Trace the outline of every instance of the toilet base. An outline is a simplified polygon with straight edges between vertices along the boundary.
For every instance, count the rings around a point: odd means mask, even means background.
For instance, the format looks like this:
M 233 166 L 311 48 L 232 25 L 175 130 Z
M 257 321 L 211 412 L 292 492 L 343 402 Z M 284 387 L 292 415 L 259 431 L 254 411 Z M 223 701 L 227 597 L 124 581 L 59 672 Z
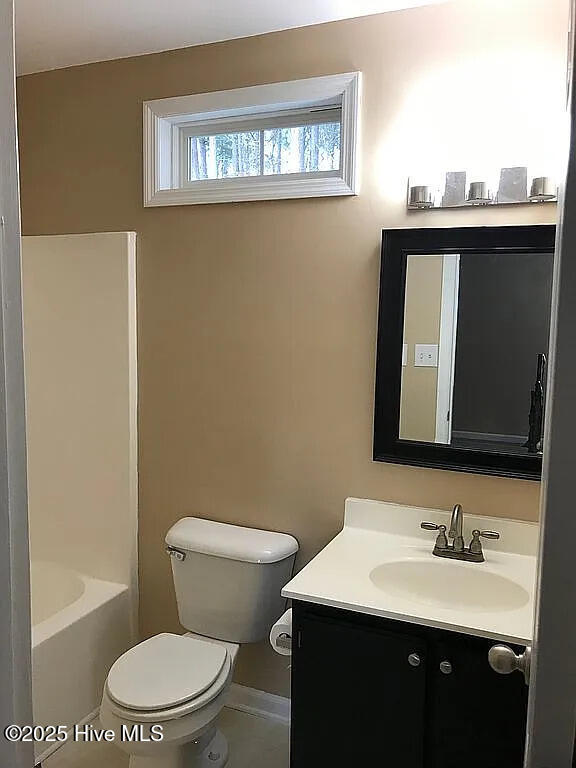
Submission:
M 172 749 L 168 749 L 157 756 L 130 756 L 129 768 L 224 768 L 228 762 L 229 751 L 227 739 L 220 730 L 216 730 L 196 741 L 181 745 Z

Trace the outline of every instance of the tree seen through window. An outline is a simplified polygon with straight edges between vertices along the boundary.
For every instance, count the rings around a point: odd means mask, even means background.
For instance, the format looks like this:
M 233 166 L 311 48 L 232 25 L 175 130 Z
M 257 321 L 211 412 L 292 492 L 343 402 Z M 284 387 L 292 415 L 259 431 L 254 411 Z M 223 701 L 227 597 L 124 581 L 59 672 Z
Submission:
M 286 127 L 190 137 L 188 164 L 189 181 L 252 176 L 304 173 L 338 170 L 340 161 L 340 123 L 333 122 L 292 127 Z

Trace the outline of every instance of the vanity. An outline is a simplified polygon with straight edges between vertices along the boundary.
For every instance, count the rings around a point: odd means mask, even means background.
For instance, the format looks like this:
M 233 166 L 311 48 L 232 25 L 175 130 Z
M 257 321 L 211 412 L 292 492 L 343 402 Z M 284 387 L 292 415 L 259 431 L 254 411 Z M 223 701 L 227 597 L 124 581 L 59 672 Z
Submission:
M 284 587 L 283 596 L 292 599 L 292 687 L 291 768 L 378 766 L 394 768 L 522 768 L 525 742 L 538 525 L 506 519 L 473 516 L 473 510 L 440 511 L 358 499 L 347 499 L 343 530 Z M 391 229 L 383 230 L 374 411 L 373 460 L 385 462 L 538 481 L 541 477 L 555 230 L 552 225 L 524 226 Z
M 517 521 L 463 515 L 462 535 L 467 549 L 473 532 L 490 526 L 501 538 L 482 538 L 484 562 L 468 562 L 455 556 L 432 554 L 442 530 L 431 533 L 432 526 L 446 526 L 449 548 L 456 542 L 449 512 L 357 499 L 346 500 L 344 529 L 284 588 L 283 595 L 293 600 L 291 768 L 386 766 L 406 768 L 522 768 L 525 737 L 528 689 L 522 669 L 528 669 L 529 656 L 524 651 L 531 644 L 534 582 L 536 569 L 537 525 Z

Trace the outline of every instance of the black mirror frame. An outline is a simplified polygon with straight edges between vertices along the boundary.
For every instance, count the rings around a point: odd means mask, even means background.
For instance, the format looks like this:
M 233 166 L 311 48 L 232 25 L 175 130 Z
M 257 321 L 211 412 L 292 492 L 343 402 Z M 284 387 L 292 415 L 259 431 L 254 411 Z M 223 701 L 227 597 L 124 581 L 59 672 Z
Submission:
M 399 439 L 400 404 L 405 288 L 407 256 L 411 254 L 438 254 L 511 251 L 520 252 L 554 252 L 556 225 L 517 226 L 403 229 L 383 230 L 380 280 L 374 423 L 373 459 L 377 461 L 534 480 L 540 480 L 542 467 L 542 456 L 522 456 L 457 448 L 443 445 Z

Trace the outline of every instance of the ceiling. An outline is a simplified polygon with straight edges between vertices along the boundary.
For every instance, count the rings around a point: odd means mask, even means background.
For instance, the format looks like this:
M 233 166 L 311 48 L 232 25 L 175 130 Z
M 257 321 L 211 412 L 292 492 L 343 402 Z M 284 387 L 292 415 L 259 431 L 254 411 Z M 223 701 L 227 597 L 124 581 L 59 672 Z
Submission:
M 18 73 L 22 74 L 179 48 L 388 11 L 434 3 L 441 0 L 16 0 L 16 36 Z

